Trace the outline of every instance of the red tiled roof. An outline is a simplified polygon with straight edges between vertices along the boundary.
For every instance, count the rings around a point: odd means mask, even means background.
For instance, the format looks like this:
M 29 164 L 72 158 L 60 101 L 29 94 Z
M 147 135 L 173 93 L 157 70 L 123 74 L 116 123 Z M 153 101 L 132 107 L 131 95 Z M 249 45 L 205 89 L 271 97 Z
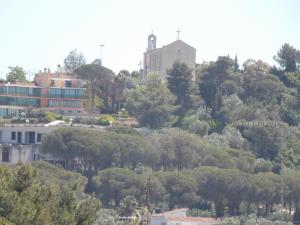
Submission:
M 175 210 L 168 211 L 161 213 L 153 215 L 151 216 L 160 216 L 172 213 L 180 211 L 186 211 L 189 209 L 187 208 L 179 208 L 177 209 L 173 209 Z
M 186 211 L 189 209 L 187 208 L 179 208 L 181 209 L 177 209 L 170 211 L 168 211 L 166 212 L 153 215 L 151 216 L 164 216 L 168 221 L 187 222 L 200 222 L 211 223 L 216 222 L 216 219 L 209 217 L 193 217 L 181 216 L 171 215 L 175 212 Z
M 212 218 L 196 217 L 186 217 L 172 216 L 168 216 L 167 214 L 166 218 L 168 221 L 172 221 L 189 222 L 216 222 L 216 219 Z

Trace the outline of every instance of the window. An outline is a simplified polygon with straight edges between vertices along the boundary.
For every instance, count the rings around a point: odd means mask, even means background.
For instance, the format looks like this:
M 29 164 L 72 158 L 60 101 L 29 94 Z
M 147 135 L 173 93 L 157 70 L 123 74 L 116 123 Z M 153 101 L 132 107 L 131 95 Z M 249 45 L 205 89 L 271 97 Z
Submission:
M 25 143 L 28 144 L 35 144 L 35 132 L 25 132 Z
M 42 134 L 41 133 L 37 133 L 37 142 L 41 142 L 42 138 Z
M 55 85 L 55 81 L 53 80 L 51 80 L 51 87 L 54 87 Z
M 65 83 L 65 87 L 71 87 L 72 85 L 72 84 L 71 80 L 66 80 Z
M 11 132 L 11 140 L 16 140 L 16 132 Z
M 22 141 L 22 132 L 17 132 L 17 143 L 21 143 Z
M 10 161 L 9 158 L 9 149 L 5 148 L 3 148 L 2 153 L 2 162 L 9 162 Z
M 60 105 L 58 100 L 49 100 L 49 107 L 58 107 Z

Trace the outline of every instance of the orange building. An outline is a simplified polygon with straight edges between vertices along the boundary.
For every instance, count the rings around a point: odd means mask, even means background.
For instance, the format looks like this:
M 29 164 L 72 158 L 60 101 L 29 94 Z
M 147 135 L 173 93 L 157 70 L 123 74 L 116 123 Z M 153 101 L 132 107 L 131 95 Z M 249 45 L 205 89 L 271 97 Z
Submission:
M 44 111 L 52 111 L 60 114 L 69 115 L 79 115 L 84 113 L 83 102 L 85 98 L 85 92 L 86 90 L 83 86 L 82 81 L 69 74 L 64 73 L 60 71 L 53 73 L 46 69 L 42 72 L 38 72 L 35 76 L 34 82 L 30 83 L 21 83 L 17 82 L 13 83 L 4 83 L 0 84 L 0 117 L 9 117 L 18 116 L 18 113 L 25 110 L 29 107 L 39 108 Z

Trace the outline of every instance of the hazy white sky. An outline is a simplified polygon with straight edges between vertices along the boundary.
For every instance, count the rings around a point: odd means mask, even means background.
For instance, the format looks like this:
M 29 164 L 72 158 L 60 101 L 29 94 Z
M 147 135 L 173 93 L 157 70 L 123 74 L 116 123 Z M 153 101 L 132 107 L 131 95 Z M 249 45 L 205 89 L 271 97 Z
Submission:
M 116 72 L 122 69 L 135 70 L 139 68 L 138 63 L 142 60 L 144 52 L 147 46 L 147 36 L 153 31 L 157 36 L 159 47 L 176 40 L 178 27 L 182 30 L 180 38 L 197 49 L 197 62 L 215 60 L 220 55 L 238 55 L 240 65 L 248 58 L 261 59 L 273 65 L 272 57 L 283 43 L 287 42 L 299 49 L 300 45 L 300 1 L 296 0 L 143 0 L 0 0 L 0 76 L 4 77 L 8 70 L 7 67 L 18 65 L 23 67 L 27 71 L 37 71 L 45 67 L 55 70 L 57 64 L 63 64 L 64 59 L 72 49 L 81 50 L 89 63 L 100 56 L 100 44 L 104 44 L 103 53 L 103 64 Z

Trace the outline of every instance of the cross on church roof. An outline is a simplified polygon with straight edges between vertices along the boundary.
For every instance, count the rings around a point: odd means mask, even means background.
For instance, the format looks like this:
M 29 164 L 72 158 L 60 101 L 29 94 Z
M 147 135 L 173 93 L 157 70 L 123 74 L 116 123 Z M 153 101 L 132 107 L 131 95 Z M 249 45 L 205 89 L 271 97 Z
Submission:
M 180 32 L 183 32 L 178 28 L 177 32 L 176 30 L 177 34 L 177 40 L 181 39 L 179 37 Z

